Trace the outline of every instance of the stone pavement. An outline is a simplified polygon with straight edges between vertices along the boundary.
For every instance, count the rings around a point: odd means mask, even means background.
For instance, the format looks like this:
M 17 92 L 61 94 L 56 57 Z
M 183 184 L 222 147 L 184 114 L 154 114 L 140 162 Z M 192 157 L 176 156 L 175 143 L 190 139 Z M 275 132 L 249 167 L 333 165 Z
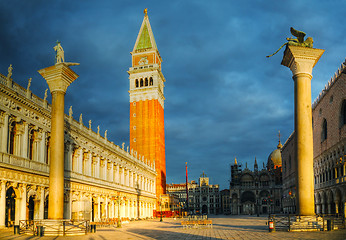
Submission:
M 84 236 L 64 237 L 35 237 L 27 235 L 13 235 L 13 229 L 0 230 L 0 239 L 10 240 L 8 239 L 25 240 L 33 239 L 52 240 L 65 240 L 69 239 L 78 240 L 84 239 L 89 240 L 137 239 L 182 240 L 202 240 L 207 239 L 211 240 L 220 239 L 259 239 L 263 240 L 286 239 L 293 240 L 297 239 L 340 240 L 346 240 L 346 231 L 345 229 L 328 232 L 277 232 L 269 233 L 266 223 L 267 217 L 239 216 L 215 216 L 208 219 L 213 219 L 213 228 L 183 229 L 180 224 L 182 220 L 164 219 L 162 223 L 158 219 L 132 222 L 128 224 L 123 224 L 123 227 L 118 229 L 113 227 L 99 228 L 96 233 L 90 233 Z

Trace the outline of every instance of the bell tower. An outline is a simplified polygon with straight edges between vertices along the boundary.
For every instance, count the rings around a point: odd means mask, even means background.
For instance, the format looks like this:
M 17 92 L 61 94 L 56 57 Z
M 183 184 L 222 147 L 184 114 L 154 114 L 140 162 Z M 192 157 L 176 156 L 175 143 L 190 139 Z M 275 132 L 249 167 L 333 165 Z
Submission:
M 144 18 L 134 47 L 131 53 L 132 57 L 132 67 L 128 70 L 129 75 L 130 87 L 129 93 L 130 97 L 130 148 L 137 152 L 138 156 L 144 157 L 152 162 L 155 160 L 155 165 L 157 173 L 156 182 L 156 195 L 159 199 L 160 195 L 166 193 L 166 174 L 165 151 L 164 116 L 164 85 L 165 79 L 161 71 L 161 64 L 162 60 L 158 50 L 156 44 L 147 13 L 147 8 L 144 11 Z

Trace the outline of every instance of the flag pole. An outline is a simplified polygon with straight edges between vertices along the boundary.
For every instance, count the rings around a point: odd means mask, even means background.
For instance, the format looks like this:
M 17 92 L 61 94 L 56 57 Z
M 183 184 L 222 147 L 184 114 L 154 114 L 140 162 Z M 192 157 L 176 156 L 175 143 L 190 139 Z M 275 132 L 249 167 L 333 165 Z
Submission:
M 189 211 L 189 204 L 188 199 L 189 201 L 188 190 L 188 175 L 187 162 L 185 163 L 186 165 L 186 197 L 187 195 L 186 200 L 186 207 L 188 213 Z

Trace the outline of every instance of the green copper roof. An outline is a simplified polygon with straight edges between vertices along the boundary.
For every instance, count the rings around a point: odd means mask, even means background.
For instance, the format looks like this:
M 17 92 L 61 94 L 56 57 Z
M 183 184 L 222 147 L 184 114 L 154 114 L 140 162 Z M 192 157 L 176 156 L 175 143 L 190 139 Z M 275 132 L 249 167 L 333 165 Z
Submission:
M 145 24 L 142 31 L 138 44 L 136 50 L 143 49 L 152 48 L 152 46 L 149 33 L 147 25 Z

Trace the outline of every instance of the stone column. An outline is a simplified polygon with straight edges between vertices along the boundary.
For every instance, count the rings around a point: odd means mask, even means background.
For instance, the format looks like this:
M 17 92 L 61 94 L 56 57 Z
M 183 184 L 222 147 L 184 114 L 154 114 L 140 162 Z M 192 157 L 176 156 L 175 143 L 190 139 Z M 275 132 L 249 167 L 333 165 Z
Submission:
M 5 228 L 5 224 L 6 204 L 6 181 L 1 180 L 0 191 L 0 229 L 3 228 Z
M 27 184 L 21 184 L 23 185 L 19 188 L 21 192 L 21 197 L 20 204 L 21 202 L 20 211 L 19 220 L 26 220 L 26 214 L 27 198 Z M 16 203 L 17 205 L 17 202 Z M 18 223 L 19 225 L 19 222 Z
M 69 64 L 62 62 L 38 71 L 47 82 L 51 92 L 52 96 L 51 130 L 50 166 L 49 183 L 49 196 L 48 219 L 63 219 L 64 203 L 64 99 L 67 88 L 78 76 L 76 73 L 69 68 Z
M 24 126 L 19 122 L 17 122 L 15 126 L 14 149 L 14 155 L 21 156 L 22 156 L 21 153 L 22 150 L 21 147 L 23 143 L 22 141 L 24 132 Z
M 295 118 L 295 134 L 296 138 L 295 145 L 296 153 L 295 157 L 297 165 L 297 213 L 301 215 L 315 215 L 314 206 L 314 198 L 313 163 L 313 147 L 312 124 L 311 93 L 311 88 L 312 70 L 325 50 L 296 46 L 287 46 L 281 64 L 290 68 L 293 74 L 294 86 Z
M 28 158 L 28 135 L 29 137 L 28 128 L 28 124 L 27 122 L 23 122 L 24 128 L 23 143 L 21 147 L 22 147 L 21 156 L 24 158 Z
M 46 158 L 45 153 L 46 155 L 45 151 L 46 152 L 45 150 L 46 148 L 45 144 L 46 140 L 46 132 L 42 130 L 41 136 L 40 149 L 39 158 L 39 162 L 40 162 L 44 163 Z
M 99 195 L 98 199 L 97 210 L 97 217 L 98 221 L 101 221 L 101 204 L 100 200 L 101 202 L 101 198 Z
M 39 214 L 38 218 L 40 219 L 44 219 L 44 209 L 45 193 L 45 189 L 44 187 L 40 187 L 40 192 L 39 190 L 40 196 L 39 212 Z

